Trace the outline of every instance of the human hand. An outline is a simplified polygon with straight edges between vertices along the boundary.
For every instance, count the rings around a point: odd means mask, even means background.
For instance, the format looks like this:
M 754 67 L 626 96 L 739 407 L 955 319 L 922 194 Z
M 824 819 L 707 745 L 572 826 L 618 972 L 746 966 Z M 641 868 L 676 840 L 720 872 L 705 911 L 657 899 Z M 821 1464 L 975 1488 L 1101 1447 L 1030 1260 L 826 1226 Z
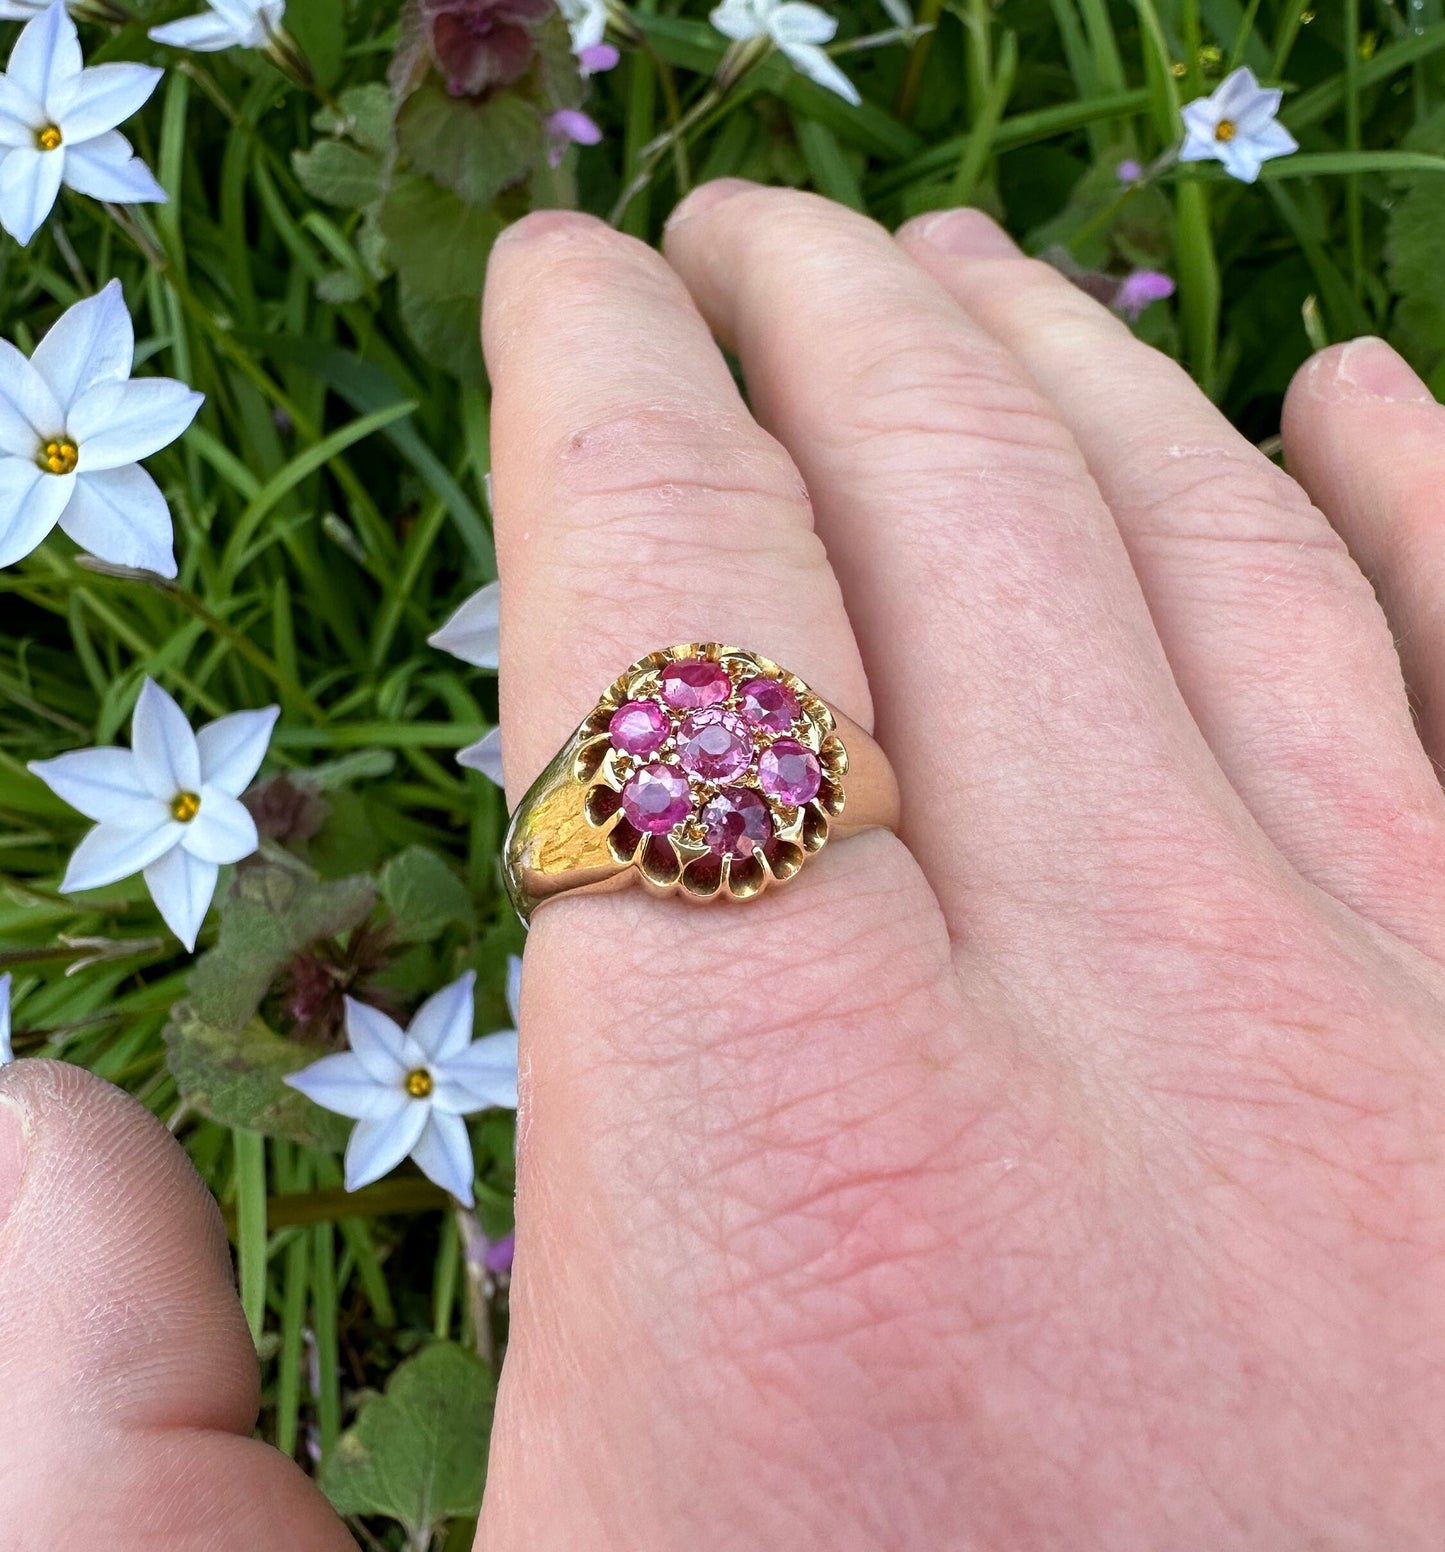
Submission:
M 904 824 L 828 846 L 797 882 L 741 909 L 690 909 L 636 892 L 561 899 L 538 914 L 526 955 L 517 1273 L 480 1544 L 484 1552 L 797 1548 L 841 1552 L 1436 1547 L 1445 1528 L 1445 1481 L 1434 1440 L 1445 1422 L 1445 1063 L 1445 804 L 1430 756 L 1445 755 L 1445 533 L 1438 518 L 1445 414 L 1387 346 L 1363 341 L 1316 356 L 1293 385 L 1283 426 L 1291 480 L 1232 431 L 1179 370 L 974 212 L 921 218 L 897 238 L 815 197 L 727 182 L 699 190 L 670 225 L 666 261 L 580 215 L 532 215 L 497 245 L 486 300 L 504 628 L 502 725 L 513 801 L 621 666 L 668 641 L 727 639 L 775 657 L 878 736 L 898 769 Z M 255 1373 L 214 1219 L 173 1145 L 132 1106 L 79 1072 L 26 1062 L 0 1078 L 28 1133 L 24 1162 L 0 1112 L 0 1465 L 14 1547 L 343 1548 L 348 1538 L 298 1470 L 248 1439 Z M 756 423 L 708 336 L 709 324 L 741 357 Z

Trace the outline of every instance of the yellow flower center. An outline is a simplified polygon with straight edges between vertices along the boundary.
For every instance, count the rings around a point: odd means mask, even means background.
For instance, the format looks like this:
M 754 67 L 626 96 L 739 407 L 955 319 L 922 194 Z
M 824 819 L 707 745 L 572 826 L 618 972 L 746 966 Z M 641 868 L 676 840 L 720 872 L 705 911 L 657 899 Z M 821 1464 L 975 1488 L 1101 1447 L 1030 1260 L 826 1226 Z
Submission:
M 60 147 L 62 143 L 62 136 L 60 128 L 53 124 L 48 124 L 35 132 L 35 139 L 38 148 L 45 151 L 52 151 Z
M 182 791 L 175 796 L 170 805 L 172 818 L 181 823 L 190 823 L 198 815 L 201 805 L 200 797 L 192 791 Z
M 1234 122 L 1223 118 L 1216 127 L 1215 134 L 1216 140 L 1222 143 L 1227 143 L 1235 137 L 1237 130 Z
M 408 1094 L 414 1098 L 421 1099 L 430 1096 L 434 1086 L 432 1077 L 428 1070 L 419 1067 L 407 1074 L 404 1085 Z
M 66 475 L 75 471 L 78 461 L 78 447 L 69 437 L 48 440 L 40 450 L 37 461 L 42 470 L 57 475 Z

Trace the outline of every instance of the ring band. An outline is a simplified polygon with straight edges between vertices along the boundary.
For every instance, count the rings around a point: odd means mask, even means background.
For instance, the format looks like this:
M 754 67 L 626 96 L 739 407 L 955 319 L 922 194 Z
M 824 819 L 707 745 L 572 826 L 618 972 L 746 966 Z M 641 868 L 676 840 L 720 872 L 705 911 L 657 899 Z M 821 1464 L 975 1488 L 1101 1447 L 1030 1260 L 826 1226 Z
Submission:
M 527 792 L 512 817 L 504 845 L 504 873 L 510 899 L 525 923 L 544 901 L 563 893 L 612 891 L 635 883 L 693 900 L 753 900 L 770 885 L 788 881 L 830 840 L 870 828 L 897 829 L 899 800 L 896 779 L 882 750 L 861 728 L 819 698 L 801 679 L 754 652 L 709 642 L 676 646 L 643 657 L 619 676 Z

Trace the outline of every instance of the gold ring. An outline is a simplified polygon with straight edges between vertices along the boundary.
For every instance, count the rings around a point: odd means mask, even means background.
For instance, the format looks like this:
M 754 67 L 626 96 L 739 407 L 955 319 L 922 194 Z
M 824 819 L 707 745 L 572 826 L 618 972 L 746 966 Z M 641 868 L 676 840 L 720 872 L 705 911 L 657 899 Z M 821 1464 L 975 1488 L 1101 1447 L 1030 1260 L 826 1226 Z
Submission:
M 543 902 L 562 893 L 611 891 L 635 883 L 693 900 L 751 900 L 771 885 L 791 880 L 829 840 L 869 828 L 897 829 L 898 787 L 885 754 L 863 730 L 815 694 L 803 680 L 756 653 L 715 643 L 680 645 L 645 656 L 618 677 L 528 791 L 511 819 L 504 846 L 504 871 L 510 899 L 525 922 Z

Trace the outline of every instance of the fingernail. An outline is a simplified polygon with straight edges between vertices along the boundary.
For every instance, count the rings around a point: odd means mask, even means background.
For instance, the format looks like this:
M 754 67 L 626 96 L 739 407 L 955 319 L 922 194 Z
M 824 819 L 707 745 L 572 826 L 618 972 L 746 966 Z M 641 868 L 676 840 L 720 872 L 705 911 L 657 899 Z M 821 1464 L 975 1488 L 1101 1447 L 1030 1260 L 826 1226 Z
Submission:
M 26 1137 L 22 1112 L 16 1105 L 0 1096 L 0 1228 L 2 1228 L 19 1195 L 24 1173 L 26 1154 Z
M 1021 256 L 1021 250 L 1001 227 L 983 212 L 972 208 L 961 208 L 934 213 L 917 219 L 905 228 L 906 234 L 925 241 L 942 252 L 953 256 L 983 258 L 1004 258 Z
M 1361 401 L 1419 403 L 1434 403 L 1434 396 L 1423 381 L 1400 355 L 1381 338 L 1363 335 L 1316 359 L 1311 371 L 1312 385 L 1317 391 L 1335 397 Z
M 596 218 L 577 211 L 562 209 L 547 209 L 532 212 L 506 226 L 494 241 L 493 248 L 523 242 L 558 233 L 590 231 L 601 225 Z
M 759 189 L 762 185 L 746 179 L 728 177 L 716 179 L 700 186 L 687 195 L 673 211 L 666 224 L 669 230 L 710 210 L 739 194 Z

